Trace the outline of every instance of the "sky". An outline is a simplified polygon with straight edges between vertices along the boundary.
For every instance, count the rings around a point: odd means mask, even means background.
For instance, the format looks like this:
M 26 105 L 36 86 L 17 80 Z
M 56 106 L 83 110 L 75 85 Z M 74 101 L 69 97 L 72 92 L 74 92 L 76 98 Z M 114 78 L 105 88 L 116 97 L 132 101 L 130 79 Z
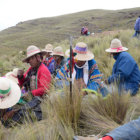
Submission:
M 130 8 L 140 7 L 140 0 L 0 0 L 0 30 L 2 30 L 9 27 L 14 26 L 18 23 L 22 21 L 39 18 L 46 17 L 51 17 L 61 15 L 78 12 L 81 11 L 96 9 L 103 9 L 114 10 Z

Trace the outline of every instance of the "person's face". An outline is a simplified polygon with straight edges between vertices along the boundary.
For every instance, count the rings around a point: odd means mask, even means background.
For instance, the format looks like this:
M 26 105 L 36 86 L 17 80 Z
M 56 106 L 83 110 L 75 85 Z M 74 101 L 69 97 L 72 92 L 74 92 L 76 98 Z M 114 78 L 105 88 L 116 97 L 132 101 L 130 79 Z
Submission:
M 117 53 L 110 53 L 111 56 L 115 56 L 119 54 Z
M 54 55 L 53 57 L 56 63 L 57 62 L 60 60 L 60 56 Z
M 50 54 L 52 54 L 50 52 L 46 52 L 45 55 L 46 59 L 47 58 L 51 56 Z
M 83 61 L 75 60 L 75 64 L 80 67 L 82 67 L 86 62 L 87 61 Z
M 28 62 L 32 68 L 34 68 L 38 66 L 39 61 L 38 61 L 36 56 L 32 56 L 28 59 L 27 63 Z

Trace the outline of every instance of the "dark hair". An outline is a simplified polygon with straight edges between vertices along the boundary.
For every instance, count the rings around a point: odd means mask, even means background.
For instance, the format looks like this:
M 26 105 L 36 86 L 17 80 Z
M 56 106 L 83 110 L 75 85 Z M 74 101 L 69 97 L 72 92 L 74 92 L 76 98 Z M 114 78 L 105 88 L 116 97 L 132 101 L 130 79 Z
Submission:
M 61 59 L 64 59 L 64 56 L 61 56 Z

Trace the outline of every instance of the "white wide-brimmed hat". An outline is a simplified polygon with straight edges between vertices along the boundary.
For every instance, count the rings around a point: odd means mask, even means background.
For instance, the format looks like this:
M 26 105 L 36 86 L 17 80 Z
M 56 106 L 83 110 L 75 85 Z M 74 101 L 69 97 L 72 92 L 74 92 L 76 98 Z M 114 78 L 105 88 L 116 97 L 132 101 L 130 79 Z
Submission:
M 64 56 L 64 52 L 61 46 L 59 46 L 55 48 L 54 49 L 51 55 Z
M 79 44 L 78 42 L 73 50 L 74 53 L 77 53 L 75 57 L 73 58 L 80 61 L 87 61 L 93 59 L 94 57 L 93 53 L 88 50 L 88 48 L 87 44 L 86 44 L 83 42 L 79 42 Z
M 32 45 L 30 46 L 28 46 L 27 51 L 27 56 L 23 61 L 23 62 L 27 62 L 27 61 L 31 56 L 41 53 L 40 49 L 36 46 Z
M 113 53 L 117 53 L 121 52 L 126 51 L 129 49 L 127 48 L 122 46 L 121 41 L 118 39 L 116 38 L 112 40 L 111 43 L 110 48 L 105 50 L 107 52 Z
M 18 68 L 14 68 L 13 71 L 6 73 L 5 77 L 12 80 L 13 81 L 17 83 L 18 83 L 18 79 L 17 76 L 19 68 L 18 70 Z
M 9 79 L 5 77 L 0 77 L 0 109 L 3 109 L 11 107 L 16 104 L 19 100 L 21 96 L 21 92 L 19 87 L 16 83 Z
M 43 53 L 48 52 L 52 53 L 53 51 L 53 45 L 52 44 L 48 44 L 44 47 L 46 48 L 41 51 Z

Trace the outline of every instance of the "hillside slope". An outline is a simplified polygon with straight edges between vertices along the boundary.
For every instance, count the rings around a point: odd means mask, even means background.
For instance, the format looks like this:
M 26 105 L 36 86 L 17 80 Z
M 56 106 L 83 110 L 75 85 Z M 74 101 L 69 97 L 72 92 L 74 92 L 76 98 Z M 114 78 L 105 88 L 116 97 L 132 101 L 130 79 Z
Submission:
M 36 45 L 40 47 L 44 47 L 45 44 L 50 43 L 59 42 L 62 40 L 67 39 L 69 35 L 78 36 L 80 36 L 80 30 L 82 26 L 86 26 L 88 27 L 90 32 L 96 32 L 100 29 L 103 31 L 113 30 L 124 29 L 133 29 L 134 24 L 136 19 L 139 15 L 140 11 L 140 8 L 132 8 L 134 9 L 114 10 L 116 11 L 110 10 L 92 10 L 80 12 L 72 14 L 65 15 L 54 17 L 48 18 L 44 18 L 36 19 L 18 23 L 17 25 L 4 30 L 0 32 L 0 43 L 1 53 L 3 53 L 3 50 L 13 50 L 15 47 L 18 51 L 19 50 L 25 49 L 27 46 L 32 44 Z

